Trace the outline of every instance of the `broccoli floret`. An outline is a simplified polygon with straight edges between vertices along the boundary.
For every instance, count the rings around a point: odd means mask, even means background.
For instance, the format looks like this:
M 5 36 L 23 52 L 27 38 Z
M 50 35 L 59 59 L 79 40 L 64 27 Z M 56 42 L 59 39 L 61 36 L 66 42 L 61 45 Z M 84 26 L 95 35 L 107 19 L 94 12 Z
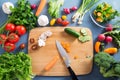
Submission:
M 117 62 L 113 64 L 111 68 L 107 71 L 105 71 L 107 72 L 102 75 L 105 77 L 120 77 L 120 62 Z
M 103 52 L 100 52 L 96 54 L 94 58 L 94 61 L 98 66 L 103 67 L 107 69 L 112 65 L 110 64 L 115 62 L 114 58 L 107 53 Z
M 100 73 L 105 77 L 120 77 L 120 62 L 115 61 L 115 60 L 112 56 L 107 53 L 103 52 L 99 52 L 99 53 L 95 55 L 94 60 L 94 61 L 100 69 Z

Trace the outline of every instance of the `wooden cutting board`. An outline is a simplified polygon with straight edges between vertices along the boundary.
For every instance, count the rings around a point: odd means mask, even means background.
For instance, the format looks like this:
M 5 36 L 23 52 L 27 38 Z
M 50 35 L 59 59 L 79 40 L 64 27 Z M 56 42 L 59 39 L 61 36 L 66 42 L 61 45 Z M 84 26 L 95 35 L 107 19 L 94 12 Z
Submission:
M 47 38 L 46 43 L 47 44 L 43 47 L 40 47 L 36 50 L 32 50 L 31 47 L 33 44 L 31 44 L 28 40 L 28 52 L 31 57 L 32 61 L 32 70 L 34 74 L 42 76 L 68 76 L 70 75 L 61 57 L 60 58 L 54 66 L 54 67 L 50 69 L 51 70 L 45 72 L 44 69 L 44 68 L 53 58 L 53 57 L 57 55 L 60 56 L 59 52 L 58 52 L 56 47 L 55 40 L 57 40 L 61 42 L 66 42 L 70 43 L 70 53 L 67 54 L 69 55 L 71 62 L 71 66 L 77 75 L 84 75 L 90 73 L 92 69 L 93 59 L 93 44 L 92 35 L 91 31 L 87 28 L 85 28 L 87 31 L 88 35 L 92 36 L 91 37 L 91 40 L 85 43 L 81 43 L 78 39 L 70 35 L 63 31 L 65 27 L 43 27 L 41 28 L 36 28 L 31 30 L 29 35 L 29 41 L 30 39 L 30 38 L 34 38 L 35 39 L 35 43 L 34 44 L 37 43 L 37 41 L 40 35 L 44 32 L 48 30 L 49 30 L 54 34 L 51 37 Z M 79 32 L 81 28 L 83 28 L 85 27 L 69 27 Z M 76 56 L 77 56 L 77 59 L 73 58 Z

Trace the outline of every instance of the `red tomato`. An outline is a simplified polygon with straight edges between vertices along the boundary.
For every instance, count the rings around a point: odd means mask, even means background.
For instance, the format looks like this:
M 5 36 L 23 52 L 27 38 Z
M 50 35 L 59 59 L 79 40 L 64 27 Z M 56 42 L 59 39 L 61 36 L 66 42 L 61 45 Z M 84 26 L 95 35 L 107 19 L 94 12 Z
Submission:
M 12 43 L 14 43 L 18 42 L 20 38 L 19 37 L 16 33 L 11 33 L 8 37 L 8 41 Z
M 8 52 L 10 52 L 14 50 L 15 50 L 16 46 L 15 44 L 8 42 L 6 42 L 4 46 L 4 50 Z
M 0 34 L 0 44 L 3 44 L 6 40 L 7 39 L 6 35 L 2 34 Z
M 23 26 L 16 26 L 16 29 L 15 29 L 18 35 L 20 35 L 20 36 L 25 34 L 26 32 L 26 28 Z
M 62 20 L 62 25 L 65 26 L 67 26 L 69 23 L 69 21 L 65 20 L 63 22 Z
M 62 23 L 62 19 L 61 18 L 57 18 L 56 21 L 57 24 L 61 24 Z
M 5 29 L 6 31 L 13 32 L 15 31 L 15 25 L 12 23 L 8 23 L 7 25 L 6 23 Z

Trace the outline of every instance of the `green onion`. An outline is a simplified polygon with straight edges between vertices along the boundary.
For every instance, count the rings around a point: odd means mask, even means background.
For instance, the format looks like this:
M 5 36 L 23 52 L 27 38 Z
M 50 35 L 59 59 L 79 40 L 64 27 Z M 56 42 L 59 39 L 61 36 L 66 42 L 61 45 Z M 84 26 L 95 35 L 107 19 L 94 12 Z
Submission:
M 78 24 L 82 24 L 82 21 L 86 12 L 87 12 L 92 8 L 95 3 L 99 1 L 100 0 L 82 0 L 82 4 L 81 5 L 74 15 L 73 14 L 72 21 L 75 22 L 78 20 Z

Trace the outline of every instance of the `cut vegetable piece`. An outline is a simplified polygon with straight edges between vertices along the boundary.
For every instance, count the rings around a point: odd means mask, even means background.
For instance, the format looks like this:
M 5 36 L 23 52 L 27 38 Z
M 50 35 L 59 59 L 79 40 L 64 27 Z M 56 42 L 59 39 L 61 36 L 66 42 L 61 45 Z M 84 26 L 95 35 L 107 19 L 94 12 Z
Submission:
M 72 35 L 77 38 L 81 35 L 80 34 L 74 30 L 70 28 L 66 28 L 63 30 L 67 33 Z
M 86 29 L 82 28 L 80 31 L 80 33 L 84 36 L 88 35 L 87 34 L 87 33 Z
M 91 37 L 89 36 L 81 36 L 77 39 L 79 39 L 79 41 L 83 43 L 91 40 Z
M 56 56 L 45 66 L 44 70 L 47 71 L 48 71 L 55 65 L 59 58 L 60 57 Z
M 63 47 L 66 51 L 68 53 L 70 53 L 70 44 L 67 42 L 61 42 L 61 43 Z
M 80 31 L 82 34 L 87 33 L 85 29 L 83 27 Z

